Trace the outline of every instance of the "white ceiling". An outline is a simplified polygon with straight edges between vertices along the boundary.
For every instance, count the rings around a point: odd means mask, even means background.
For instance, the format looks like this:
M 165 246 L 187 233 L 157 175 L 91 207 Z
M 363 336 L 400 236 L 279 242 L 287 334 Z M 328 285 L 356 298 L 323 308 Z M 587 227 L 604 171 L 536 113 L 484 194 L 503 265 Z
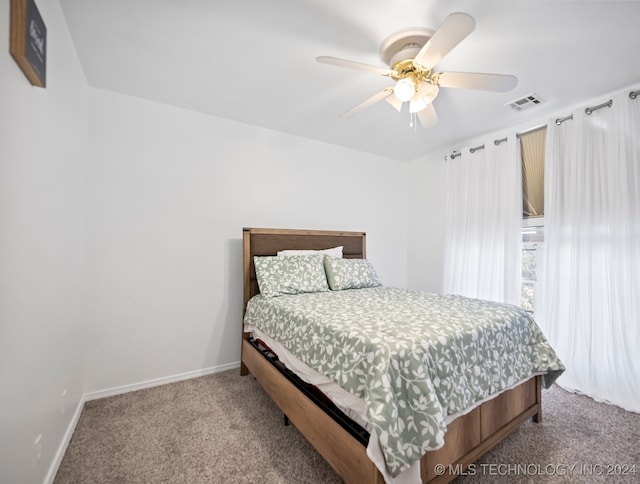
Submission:
M 451 150 L 462 140 L 543 118 L 580 102 L 640 82 L 640 1 L 412 0 L 60 0 L 89 85 L 400 160 L 410 160 L 436 149 Z M 337 117 L 394 81 L 376 74 L 317 63 L 314 58 L 323 54 L 383 66 L 377 52 L 384 37 L 409 25 L 436 29 L 450 12 L 464 11 L 476 19 L 476 30 L 445 57 L 435 70 L 515 74 L 520 81 L 513 91 L 502 93 L 443 88 L 434 103 L 441 122 L 431 129 L 410 129 L 406 106 L 400 114 L 383 101 L 348 119 Z M 515 112 L 504 104 L 533 92 L 547 101 L 527 111 Z

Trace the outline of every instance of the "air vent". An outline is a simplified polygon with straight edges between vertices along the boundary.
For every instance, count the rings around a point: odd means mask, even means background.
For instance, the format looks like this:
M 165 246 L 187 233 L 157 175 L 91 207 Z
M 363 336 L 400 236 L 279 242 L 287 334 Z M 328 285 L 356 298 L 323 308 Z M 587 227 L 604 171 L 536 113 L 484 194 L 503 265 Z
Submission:
M 504 105 L 509 106 L 516 111 L 522 111 L 531 108 L 544 102 L 544 100 L 538 94 L 532 93 L 523 97 L 510 102 Z

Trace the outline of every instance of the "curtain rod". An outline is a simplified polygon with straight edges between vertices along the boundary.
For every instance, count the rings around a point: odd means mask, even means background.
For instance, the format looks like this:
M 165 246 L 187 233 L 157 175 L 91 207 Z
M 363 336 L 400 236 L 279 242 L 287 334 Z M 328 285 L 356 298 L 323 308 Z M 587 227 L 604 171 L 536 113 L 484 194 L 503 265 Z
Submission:
M 565 121 L 574 119 L 572 114 L 562 118 L 558 118 L 555 120 L 555 124 L 559 126 L 560 125 Z
M 585 114 L 590 115 L 595 111 L 602 108 L 607 107 L 612 107 L 613 103 L 612 98 L 606 102 L 596 106 L 590 107 L 585 108 Z M 555 119 L 555 124 L 559 126 L 565 121 L 574 119 L 572 114 L 565 117 Z M 633 93 L 630 93 L 630 97 L 631 95 Z
M 522 136 L 534 132 L 538 131 L 547 127 L 546 123 L 521 131 L 516 133 L 516 138 L 518 139 Z
M 611 99 L 606 102 L 596 106 L 592 107 L 587 107 L 584 112 L 588 115 L 590 115 L 596 110 L 606 107 L 612 107 L 613 103 L 612 99 Z
M 523 135 L 531 133 L 547 127 L 547 124 L 541 124 L 543 125 L 536 126 L 516 133 L 516 138 L 520 139 L 519 138 Z M 453 160 L 458 157 L 463 155 L 458 151 L 454 151 L 449 155 L 445 155 L 445 162 L 449 159 Z M 503 138 L 494 140 L 494 145 L 498 146 L 502 143 L 508 141 L 508 136 Z M 471 148 L 468 150 L 473 154 L 474 152 L 485 148 L 484 144 Z M 640 91 L 637 92 L 640 94 Z
M 584 108 L 587 115 L 591 115 L 596 110 L 606 107 L 612 107 L 613 103 L 612 98 L 606 102 L 596 106 Z M 521 136 L 546 128 L 547 124 L 545 123 L 516 133 L 516 137 L 518 140 Z M 573 115 L 571 113 L 570 115 L 556 119 L 555 124 L 559 126 L 565 121 L 573 119 Z M 462 152 L 454 151 L 449 155 L 445 155 L 445 161 L 447 161 L 448 157 L 452 160 L 462 155 Z M 635 100 L 640 94 L 640 90 L 632 91 L 628 94 L 630 99 Z M 494 140 L 494 145 L 498 146 L 503 142 L 507 141 L 507 137 Z M 484 144 L 470 149 L 468 150 L 472 153 L 478 150 L 486 148 Z

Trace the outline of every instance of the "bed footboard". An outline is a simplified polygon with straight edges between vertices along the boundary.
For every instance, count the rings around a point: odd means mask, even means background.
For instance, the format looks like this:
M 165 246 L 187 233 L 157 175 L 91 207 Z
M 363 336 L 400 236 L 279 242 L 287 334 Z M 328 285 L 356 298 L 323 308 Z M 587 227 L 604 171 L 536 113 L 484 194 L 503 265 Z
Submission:
M 491 449 L 528 419 L 533 418 L 534 422 L 541 421 L 541 376 L 535 376 L 514 388 L 503 393 L 479 406 L 469 413 L 460 417 L 449 424 L 445 437 L 445 445 L 440 449 L 428 452 L 421 460 L 421 478 L 424 483 L 447 483 L 454 479 L 472 464 Z M 444 468 L 444 473 L 438 471 Z
M 541 419 L 541 408 L 540 393 L 541 377 L 537 376 L 481 405 L 469 413 L 451 422 L 445 435 L 445 445 L 440 449 L 428 452 L 421 460 L 421 479 L 423 483 L 436 484 L 446 483 L 451 481 L 528 419 Z M 341 477 L 347 483 L 360 484 L 365 483 L 382 484 L 384 479 L 374 464 L 370 461 L 362 444 L 304 394 L 252 345 L 245 339 L 242 343 L 242 362 L 287 417 Z M 444 469 L 444 473 L 436 471 Z

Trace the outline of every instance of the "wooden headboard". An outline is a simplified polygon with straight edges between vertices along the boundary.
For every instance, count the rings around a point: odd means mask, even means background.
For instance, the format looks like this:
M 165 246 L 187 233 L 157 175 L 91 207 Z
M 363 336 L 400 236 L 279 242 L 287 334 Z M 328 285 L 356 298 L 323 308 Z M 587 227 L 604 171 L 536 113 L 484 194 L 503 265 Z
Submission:
M 259 293 L 253 261 L 253 256 L 275 256 L 279 250 L 300 250 L 305 249 L 320 250 L 339 246 L 343 246 L 343 257 L 348 258 L 366 258 L 366 233 L 362 232 L 329 231 L 319 230 L 278 229 L 265 228 L 243 228 L 243 267 L 244 299 L 243 308 L 245 308 L 250 298 Z

